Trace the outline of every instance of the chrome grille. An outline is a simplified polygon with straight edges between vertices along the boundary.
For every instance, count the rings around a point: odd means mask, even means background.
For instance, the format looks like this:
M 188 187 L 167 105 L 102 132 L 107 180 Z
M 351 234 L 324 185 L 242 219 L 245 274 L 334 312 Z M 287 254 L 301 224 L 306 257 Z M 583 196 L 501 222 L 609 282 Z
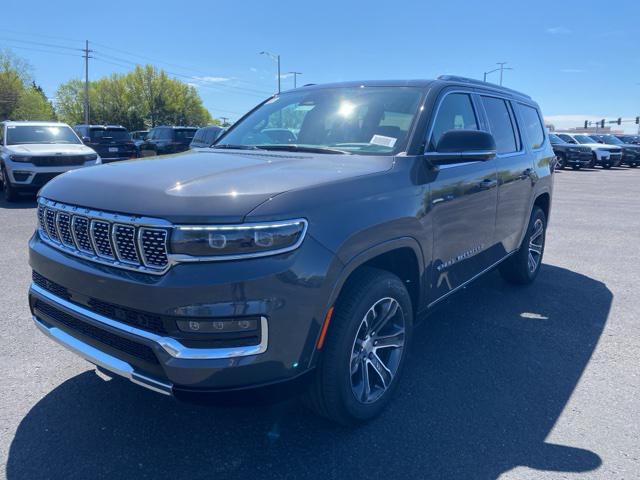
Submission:
M 168 244 L 170 224 L 161 220 L 113 214 L 59 203 L 40 198 L 38 208 L 39 233 L 43 241 L 68 253 L 97 262 L 122 268 L 156 274 L 163 273 L 169 266 Z

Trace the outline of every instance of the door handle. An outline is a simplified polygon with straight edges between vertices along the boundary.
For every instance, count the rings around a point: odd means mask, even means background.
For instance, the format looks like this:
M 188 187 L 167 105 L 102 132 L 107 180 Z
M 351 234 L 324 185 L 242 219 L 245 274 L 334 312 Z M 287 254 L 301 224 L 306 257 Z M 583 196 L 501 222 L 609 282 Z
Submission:
M 494 188 L 498 185 L 498 181 L 494 179 L 484 179 L 483 181 L 478 184 L 481 189 L 488 190 Z

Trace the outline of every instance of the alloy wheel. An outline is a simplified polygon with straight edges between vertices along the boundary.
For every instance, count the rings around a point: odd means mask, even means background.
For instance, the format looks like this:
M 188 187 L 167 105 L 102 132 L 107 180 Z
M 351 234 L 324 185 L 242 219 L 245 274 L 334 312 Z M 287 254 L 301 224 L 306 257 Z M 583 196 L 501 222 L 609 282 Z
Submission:
M 405 314 L 398 301 L 393 298 L 386 297 L 377 301 L 367 312 L 361 322 L 354 341 L 350 358 L 350 374 L 352 391 L 355 397 L 360 403 L 369 404 L 378 400 L 390 387 L 398 370 L 404 349 L 405 339 Z
M 538 218 L 534 224 L 532 233 L 529 241 L 528 254 L 528 268 L 531 273 L 535 272 L 541 261 L 544 243 L 544 225 L 542 220 Z

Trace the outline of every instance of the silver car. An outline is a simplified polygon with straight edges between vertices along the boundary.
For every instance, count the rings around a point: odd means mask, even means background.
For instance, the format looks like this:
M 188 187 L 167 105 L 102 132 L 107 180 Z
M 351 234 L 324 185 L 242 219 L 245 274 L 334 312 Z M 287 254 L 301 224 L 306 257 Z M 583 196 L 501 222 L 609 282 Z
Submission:
M 55 122 L 5 121 L 0 123 L 0 188 L 2 188 L 5 200 L 14 202 L 20 193 L 35 193 L 46 183 L 59 174 L 78 168 L 100 164 L 101 160 L 97 153 L 85 145 L 73 130 L 67 124 Z

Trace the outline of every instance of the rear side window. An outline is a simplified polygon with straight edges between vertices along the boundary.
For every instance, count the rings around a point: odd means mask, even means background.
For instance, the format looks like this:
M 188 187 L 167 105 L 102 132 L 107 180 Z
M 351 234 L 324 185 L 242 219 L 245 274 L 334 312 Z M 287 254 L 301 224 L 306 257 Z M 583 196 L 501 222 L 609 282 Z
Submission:
M 469 94 L 459 93 L 453 93 L 446 96 L 440 105 L 434 122 L 431 136 L 428 147 L 429 151 L 435 151 L 438 142 L 444 133 L 451 130 L 479 130 L 478 126 L 477 117 Z
M 520 110 L 524 123 L 523 127 L 527 134 L 529 145 L 531 149 L 537 149 L 543 146 L 544 140 L 544 129 L 536 108 L 520 104 Z
M 485 109 L 492 134 L 494 137 L 498 154 L 504 154 L 516 152 L 520 150 L 519 134 L 508 102 L 499 98 L 483 96 L 482 99 Z

